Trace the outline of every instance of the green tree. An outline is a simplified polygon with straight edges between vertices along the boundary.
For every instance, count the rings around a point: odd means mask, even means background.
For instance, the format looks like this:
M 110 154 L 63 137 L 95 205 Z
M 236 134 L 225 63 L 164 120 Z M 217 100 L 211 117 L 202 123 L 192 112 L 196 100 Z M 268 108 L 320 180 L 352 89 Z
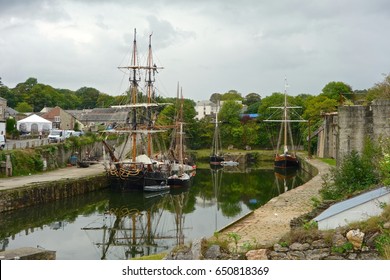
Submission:
M 352 99 L 353 92 L 351 86 L 342 82 L 338 82 L 332 81 L 334 82 L 329 82 L 322 90 L 322 94 L 331 99 L 338 100 L 341 104 L 347 99 Z
M 228 100 L 237 100 L 242 101 L 243 99 L 240 93 L 239 93 L 235 90 L 230 90 L 226 93 L 225 93 L 221 96 L 221 100 L 227 101 Z
M 28 78 L 25 82 L 17 84 L 16 87 L 12 89 L 12 93 L 14 94 L 14 106 L 21 102 L 28 102 L 30 93 L 32 89 L 37 83 L 37 79 L 35 78 Z
M 97 107 L 97 103 L 99 96 L 100 92 L 96 89 L 88 87 L 82 87 L 76 91 L 76 95 L 80 98 L 81 102 L 80 106 L 81 108 L 79 109 L 84 109 L 88 108 L 90 109 L 95 108 Z
M 242 141 L 241 141 L 243 133 L 243 128 L 240 122 L 240 113 L 242 105 L 232 100 L 229 100 L 224 102 L 218 116 L 219 119 L 222 123 L 220 132 L 221 130 L 222 145 L 226 146 L 231 145 L 242 147 Z
M 320 121 L 322 122 L 322 118 L 321 114 L 324 113 L 329 113 L 337 111 L 338 101 L 334 99 L 330 98 L 325 95 L 320 95 L 306 99 L 306 109 L 303 114 L 303 118 L 307 120 L 311 120 L 312 124 L 315 124 Z
M 61 94 L 62 98 L 61 97 L 61 102 L 56 101 L 58 102 L 56 104 L 62 108 L 66 110 L 72 109 L 76 109 L 81 108 L 81 98 L 77 96 L 75 92 L 67 89 L 57 89 L 57 91 Z
M 12 108 L 15 107 L 15 97 L 12 91 L 7 87 L 3 85 L 1 86 L 0 87 L 0 97 L 1 97 L 7 100 L 7 106 L 12 107 Z
M 220 121 L 226 123 L 233 125 L 238 125 L 240 122 L 240 112 L 242 108 L 242 105 L 232 100 L 229 100 L 224 102 L 219 112 L 218 116 Z
M 17 131 L 16 125 L 17 123 L 15 119 L 13 118 L 8 118 L 6 121 L 6 129 L 7 133 L 12 135 L 15 131 Z
M 274 109 L 271 110 L 270 107 L 281 106 L 285 105 L 284 104 L 284 93 L 275 92 L 271 95 L 266 97 L 261 100 L 261 105 L 260 105 L 258 113 L 263 116 L 264 119 L 267 119 L 270 115 L 275 113 Z M 288 96 L 288 103 L 290 104 L 294 104 L 293 100 L 295 99 L 291 96 Z
M 103 108 L 107 108 L 111 106 L 115 102 L 115 98 L 114 97 L 107 94 L 101 93 L 100 93 L 97 99 L 97 107 Z
M 210 101 L 216 104 L 217 104 L 218 101 L 222 100 L 222 94 L 218 93 L 213 93 L 210 97 Z
M 51 86 L 38 83 L 33 86 L 29 92 L 28 97 L 24 100 L 28 103 L 33 107 L 33 112 L 37 112 L 41 111 L 44 107 L 48 107 L 61 106 L 63 103 L 64 96 L 52 87 Z
M 373 87 L 369 89 L 367 93 L 366 98 L 369 101 L 371 101 L 375 99 L 390 99 L 390 74 L 384 76 L 384 80 L 382 82 L 378 83 L 376 83 Z
M 19 102 L 17 106 L 15 108 L 16 111 L 23 113 L 27 112 L 31 112 L 33 111 L 33 107 L 29 104 L 26 102 Z
M 261 96 L 259 94 L 255 93 L 250 93 L 246 95 L 244 100 L 243 103 L 244 104 L 248 106 L 253 105 L 251 104 L 259 103 L 261 100 Z

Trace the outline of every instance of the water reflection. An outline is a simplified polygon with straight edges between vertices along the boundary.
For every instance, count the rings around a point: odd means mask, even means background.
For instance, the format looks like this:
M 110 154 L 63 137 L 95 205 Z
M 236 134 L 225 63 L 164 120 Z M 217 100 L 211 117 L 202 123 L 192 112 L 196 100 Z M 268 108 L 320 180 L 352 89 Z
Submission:
M 152 193 L 133 192 L 123 193 L 106 190 L 43 205 L 0 214 L 0 245 L 2 250 L 24 247 L 43 247 L 57 252 L 57 259 L 126 259 L 158 253 L 180 244 L 186 243 L 203 236 L 211 236 L 217 231 L 280 194 L 301 184 L 311 177 L 301 169 L 291 176 L 277 174 L 271 169 L 264 170 L 254 169 L 239 170 L 226 168 L 220 169 L 199 169 L 190 189 L 176 189 L 170 192 Z

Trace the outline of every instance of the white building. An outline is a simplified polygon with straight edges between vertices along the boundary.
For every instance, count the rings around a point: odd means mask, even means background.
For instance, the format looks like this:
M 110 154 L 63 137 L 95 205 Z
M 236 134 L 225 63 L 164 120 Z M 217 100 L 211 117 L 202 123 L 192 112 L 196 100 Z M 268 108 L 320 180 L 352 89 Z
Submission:
M 43 132 L 48 132 L 51 128 L 52 130 L 52 122 L 39 116 L 35 114 L 33 114 L 28 117 L 21 120 L 17 121 L 17 129 L 22 132 L 34 133 Z
M 195 107 L 197 114 L 195 118 L 199 120 L 203 119 L 206 116 L 214 116 L 220 110 L 223 105 L 224 101 L 220 101 L 218 107 L 216 103 L 206 100 L 204 101 L 198 101 Z M 242 105 L 242 101 L 239 100 L 235 100 L 236 103 Z M 243 111 L 245 111 L 247 106 L 243 106 Z
M 326 230 L 333 229 L 344 226 L 352 222 L 357 222 L 366 220 L 371 217 L 380 215 L 383 210 L 383 205 L 390 203 L 390 187 L 383 187 L 367 192 L 350 199 L 337 203 L 333 205 L 312 220 L 317 221 L 319 230 Z
M 206 116 L 214 115 L 217 111 L 217 104 L 214 103 L 210 101 L 206 100 L 207 101 L 198 101 L 195 107 L 197 114 L 195 118 L 199 119 L 198 120 L 202 119 Z

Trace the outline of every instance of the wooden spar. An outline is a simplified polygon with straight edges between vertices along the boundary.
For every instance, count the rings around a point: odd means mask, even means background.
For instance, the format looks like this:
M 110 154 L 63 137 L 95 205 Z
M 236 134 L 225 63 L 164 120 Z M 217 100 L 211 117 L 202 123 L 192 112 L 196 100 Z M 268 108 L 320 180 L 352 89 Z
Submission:
M 309 122 L 306 120 L 286 120 L 288 121 L 282 120 L 265 120 L 262 122 L 280 122 L 282 123 L 287 122 L 285 123 L 294 122 Z
M 103 142 L 102 140 L 104 146 L 109 154 L 109 155 L 111 159 L 115 164 L 117 170 L 119 171 L 120 167 L 121 169 L 121 164 L 117 158 L 116 157 L 113 151 L 107 143 L 107 142 L 103 140 Z
M 147 70 L 147 98 L 147 104 L 151 104 L 152 88 L 152 82 L 153 84 L 152 77 L 152 71 L 150 67 L 152 66 L 152 57 L 151 38 L 152 34 L 150 34 L 149 39 L 149 44 L 148 55 L 147 66 L 149 67 Z M 152 154 L 151 147 L 152 138 L 150 133 L 148 133 L 147 136 L 147 154 L 150 158 Z M 148 126 L 148 130 L 152 129 L 151 111 L 148 107 L 147 110 Z M 154 76 L 154 71 L 153 74 Z
M 184 100 L 182 92 L 182 87 L 181 89 L 181 100 L 180 105 L 178 122 L 179 136 L 179 164 L 180 162 L 179 171 L 179 175 L 180 177 L 183 173 L 184 168 L 183 166 L 184 162 L 183 155 L 184 151 L 183 142 L 183 133 L 184 135 L 183 128 L 183 106 Z
M 285 88 L 284 105 L 284 139 L 284 152 L 286 155 L 288 151 L 287 144 L 287 114 L 288 116 L 287 109 L 287 80 L 285 77 Z
M 133 76 L 130 78 L 132 87 L 131 90 L 132 103 L 134 106 L 137 102 L 137 95 L 138 83 L 136 75 L 136 68 L 133 68 Z M 134 29 L 134 35 L 133 48 L 132 61 L 131 65 L 133 65 L 133 66 L 137 65 L 137 54 L 136 33 L 136 29 Z M 132 135 L 132 159 L 135 163 L 136 159 L 136 152 L 137 136 L 134 132 Z M 136 108 L 133 108 L 132 130 L 137 130 Z

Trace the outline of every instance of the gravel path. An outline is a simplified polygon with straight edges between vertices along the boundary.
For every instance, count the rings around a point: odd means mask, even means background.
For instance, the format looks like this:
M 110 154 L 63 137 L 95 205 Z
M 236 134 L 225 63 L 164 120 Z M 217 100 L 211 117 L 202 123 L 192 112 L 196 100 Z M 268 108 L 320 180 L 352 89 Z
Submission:
M 245 243 L 262 246 L 267 246 L 272 245 L 278 241 L 281 237 L 290 231 L 290 221 L 294 218 L 309 212 L 313 209 L 311 198 L 319 196 L 319 191 L 323 182 L 322 175 L 329 172 L 329 165 L 317 159 L 307 159 L 307 161 L 318 169 L 319 173 L 308 182 L 303 185 L 280 195 L 272 199 L 267 203 L 254 211 L 249 215 L 220 231 L 224 234 L 232 232 L 236 233 L 240 238 L 238 245 L 241 246 Z

